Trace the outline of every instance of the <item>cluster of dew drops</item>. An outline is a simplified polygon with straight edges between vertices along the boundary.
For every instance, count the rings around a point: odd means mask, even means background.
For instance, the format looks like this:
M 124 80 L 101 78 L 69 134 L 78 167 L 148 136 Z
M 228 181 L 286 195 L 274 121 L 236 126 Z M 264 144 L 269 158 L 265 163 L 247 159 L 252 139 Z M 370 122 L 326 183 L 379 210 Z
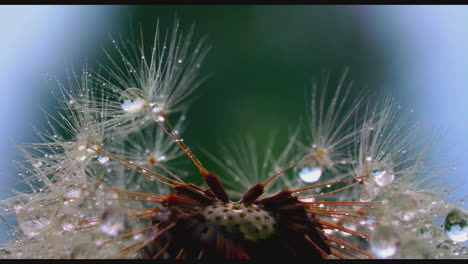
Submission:
M 429 228 L 433 223 L 427 223 L 421 229 L 421 233 L 424 238 L 438 239 L 431 236 L 435 235 L 439 237 L 436 248 L 445 250 L 456 256 L 468 256 L 468 247 L 463 245 L 468 239 L 468 214 L 465 210 L 458 208 L 453 208 L 445 215 L 445 219 L 442 227 L 448 240 L 441 234 L 436 231 L 429 232 Z M 390 225 L 383 225 L 373 228 L 372 237 L 370 241 L 370 248 L 377 258 L 390 258 L 395 256 L 399 253 L 400 247 L 400 237 L 397 231 Z M 409 193 L 399 193 L 397 201 L 395 200 L 389 205 L 399 220 L 404 223 L 414 220 L 417 216 L 418 200 Z M 316 161 L 304 158 L 295 169 L 296 173 L 303 182 L 308 183 L 313 183 L 318 181 L 321 177 L 324 170 Z M 391 166 L 377 170 L 373 170 L 370 174 L 373 180 L 380 188 L 391 184 L 395 178 L 395 174 Z M 415 255 L 405 254 L 409 257 L 426 257 L 417 253 Z M 435 257 L 448 257 L 448 255 L 441 254 Z M 459 201 L 460 206 L 464 205 L 464 199 Z M 443 201 L 439 202 L 432 202 L 432 206 L 437 203 L 447 203 Z M 420 248 L 414 248 L 415 251 L 424 250 Z M 373 157 L 368 157 L 366 161 L 370 161 Z M 368 199 L 360 199 L 363 201 L 368 201 Z M 360 222 L 366 223 L 366 219 Z M 406 252 L 410 251 L 409 247 Z
M 53 222 L 52 217 L 57 213 L 43 208 L 51 208 L 55 207 L 42 201 L 35 202 L 18 200 L 10 207 L 4 209 L 8 211 L 13 210 L 17 215 L 17 224 L 21 232 L 28 237 L 36 236 Z M 445 240 L 436 247 L 450 249 L 454 245 L 463 243 L 468 240 L 468 214 L 464 209 L 455 208 L 448 211 L 442 225 L 445 235 L 451 240 Z M 375 255 L 380 258 L 389 258 L 396 255 L 399 249 L 400 241 L 398 233 L 390 226 L 379 226 L 374 228 L 370 242 L 370 248 Z M 115 237 L 121 235 L 128 223 L 128 213 L 117 208 L 109 208 L 100 216 L 100 231 L 108 236 Z M 130 113 L 137 112 L 149 105 L 154 113 L 161 111 L 157 104 L 148 103 L 144 100 L 140 89 L 130 88 L 121 95 L 121 107 L 124 112 Z M 305 159 L 295 168 L 295 172 L 302 181 L 309 184 L 319 181 L 324 171 L 321 165 L 314 161 Z M 409 194 L 402 193 L 399 198 L 398 208 L 395 212 L 402 222 L 412 221 L 416 216 L 417 201 Z M 392 167 L 372 171 L 371 175 L 375 183 L 381 188 L 391 184 L 396 177 Z M 65 231 L 72 231 L 77 227 L 79 218 L 75 215 L 65 214 L 60 218 L 61 228 Z M 82 194 L 81 188 L 71 188 L 65 195 L 69 201 L 80 198 Z M 109 158 L 105 156 L 95 156 L 98 162 L 103 165 L 109 162 Z M 468 253 L 465 246 L 462 251 L 454 254 L 464 255 Z M 31 164 L 35 167 L 43 165 L 39 162 Z M 26 208 L 25 204 L 31 205 Z M 460 204 L 464 203 L 463 199 Z

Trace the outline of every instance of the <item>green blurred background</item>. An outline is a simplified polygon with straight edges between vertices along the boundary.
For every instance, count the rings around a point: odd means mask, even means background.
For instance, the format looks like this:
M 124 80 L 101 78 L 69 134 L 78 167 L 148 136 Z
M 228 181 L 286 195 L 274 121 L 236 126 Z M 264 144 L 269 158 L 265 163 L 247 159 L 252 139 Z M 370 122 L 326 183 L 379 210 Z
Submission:
M 188 30 L 191 25 L 195 24 L 195 40 L 207 36 L 209 44 L 212 48 L 205 61 L 201 76 L 210 76 L 196 92 L 196 98 L 187 114 L 187 130 L 184 136 L 186 142 L 198 150 L 200 146 L 215 153 L 221 144 L 226 144 L 226 140 L 241 138 L 251 134 L 256 140 L 259 151 L 263 152 L 266 147 L 268 137 L 275 131 L 278 148 L 287 143 L 289 130 L 305 120 L 307 107 L 310 100 L 312 83 L 321 79 L 324 72 L 331 73 L 331 85 L 335 85 L 347 66 L 351 69 L 350 76 L 358 84 L 353 87 L 358 91 L 370 87 L 374 89 L 382 87 L 382 72 L 386 64 L 379 63 L 383 58 L 383 51 L 369 42 L 363 32 L 358 29 L 358 22 L 344 7 L 324 6 L 188 6 L 143 6 L 131 8 L 131 20 L 136 24 L 141 22 L 145 30 L 144 34 L 151 36 L 154 32 L 155 21 L 159 18 L 161 29 L 172 28 L 175 16 L 179 18 L 182 28 Z M 210 164 L 209 159 L 203 159 L 204 163 Z

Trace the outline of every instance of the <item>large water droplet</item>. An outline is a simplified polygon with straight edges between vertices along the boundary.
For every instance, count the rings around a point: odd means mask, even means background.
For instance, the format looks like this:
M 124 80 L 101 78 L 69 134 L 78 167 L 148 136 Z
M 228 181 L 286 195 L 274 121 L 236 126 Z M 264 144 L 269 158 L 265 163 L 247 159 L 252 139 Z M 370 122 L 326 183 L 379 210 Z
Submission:
M 100 156 L 98 157 L 98 161 L 100 164 L 104 164 L 108 162 L 109 160 L 110 159 L 106 156 Z
M 29 237 L 33 237 L 39 234 L 50 226 L 55 215 L 58 209 L 57 203 L 48 201 L 41 201 L 27 204 L 21 209 L 17 215 L 17 224 L 20 231 L 25 235 Z
M 77 215 L 71 214 L 65 214 L 61 216 L 59 220 L 61 228 L 65 231 L 73 231 L 77 227 L 79 220 Z
M 128 113 L 132 113 L 137 112 L 144 108 L 144 107 L 147 103 L 144 99 L 143 94 L 141 89 L 135 88 L 129 88 L 122 93 L 120 97 L 120 101 L 122 102 L 121 107 L 124 111 Z
M 129 99 L 125 100 L 121 105 L 121 107 L 125 112 L 130 113 L 134 113 L 139 111 L 143 108 L 146 103 L 146 101 L 142 99 L 139 98 L 134 100 L 133 101 Z
M 128 223 L 128 216 L 127 212 L 124 208 L 114 207 L 110 207 L 105 209 L 101 216 L 101 225 L 100 227 L 101 231 L 108 235 L 113 236 L 117 236 L 121 234 L 125 229 Z
M 405 193 L 402 194 L 394 195 L 392 198 L 390 205 L 391 206 L 393 211 L 397 217 L 401 220 L 406 222 L 411 220 L 415 218 L 417 214 L 418 208 L 418 202 L 412 195 Z
M 72 185 L 64 188 L 64 193 L 63 197 L 66 199 L 78 199 L 80 198 L 82 194 L 82 190 L 79 186 L 73 185 Z
M 315 182 L 319 180 L 322 174 L 322 169 L 319 165 L 317 161 L 317 160 L 313 154 L 309 154 L 304 157 L 299 163 L 295 169 L 296 172 L 302 181 L 309 183 Z
M 24 197 L 18 197 L 10 206 L 17 215 L 21 210 L 22 210 L 23 206 L 29 202 L 30 200 L 31 199 L 26 197 L 22 196 Z
M 385 169 L 372 171 L 371 175 L 372 175 L 375 182 L 378 186 L 382 187 L 386 186 L 391 183 L 392 183 L 395 177 L 393 170 L 394 169 L 389 168 L 387 169 Z
M 444 225 L 444 229 L 448 237 L 452 240 L 458 242 L 464 242 L 468 240 L 468 214 L 464 211 L 460 209 L 453 209 L 446 216 Z
M 38 161 L 32 164 L 34 166 L 32 167 L 39 168 L 42 164 L 42 162 L 40 161 Z
M 393 256 L 398 252 L 400 244 L 399 238 L 393 228 L 389 226 L 379 226 L 375 228 L 370 241 L 371 248 L 374 254 L 379 258 L 389 258 Z

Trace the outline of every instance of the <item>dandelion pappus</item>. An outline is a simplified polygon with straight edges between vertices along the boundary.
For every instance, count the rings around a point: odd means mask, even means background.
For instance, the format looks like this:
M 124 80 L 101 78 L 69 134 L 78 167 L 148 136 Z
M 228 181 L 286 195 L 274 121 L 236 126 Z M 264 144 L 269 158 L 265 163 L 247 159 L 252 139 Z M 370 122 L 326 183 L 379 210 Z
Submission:
M 123 250 L 123 255 L 131 255 L 140 252 L 143 258 L 196 259 L 255 259 L 280 258 L 309 259 L 326 258 L 330 255 L 341 258 L 347 258 L 343 253 L 349 256 L 357 255 L 336 246 L 332 243 L 346 243 L 324 233 L 324 225 L 365 237 L 368 235 L 317 219 L 316 214 L 328 214 L 321 210 L 315 210 L 316 203 L 301 202 L 297 194 L 305 190 L 323 186 L 323 184 L 295 190 L 284 189 L 275 194 L 262 198 L 266 185 L 285 172 L 297 166 L 299 162 L 286 167 L 265 181 L 254 185 L 246 191 L 239 202 L 231 201 L 218 176 L 208 171 L 174 130 L 168 120 L 167 115 L 163 115 L 164 122 L 160 119 L 155 120 L 157 124 L 182 150 L 198 169 L 208 187 L 204 188 L 191 183 L 185 183 L 179 177 L 175 180 L 153 173 L 161 178 L 157 180 L 171 187 L 174 191 L 168 195 L 163 196 L 157 201 L 160 205 L 152 209 L 152 213 L 145 216 L 151 220 L 144 232 L 146 239 Z M 357 181 L 344 189 L 354 186 L 360 182 L 356 177 L 325 184 L 335 184 L 352 181 Z M 99 149 L 93 150 L 112 159 L 123 161 L 125 160 Z M 350 249 L 366 256 L 371 256 L 353 245 L 347 245 Z M 355 205 L 378 205 L 378 203 L 349 203 Z M 341 210 L 333 210 L 333 212 L 339 214 Z M 121 163 L 130 168 L 131 164 Z M 306 159 L 312 159 L 310 153 Z M 148 196 L 149 194 L 135 194 Z M 337 201 L 335 205 L 342 205 Z
M 177 25 L 170 38 L 168 33 L 161 44 L 157 35 L 149 54 L 141 43 L 127 41 L 115 44 L 118 60 L 109 54 L 110 65 L 103 66 L 101 71 L 90 74 L 85 66 L 80 76 L 74 74 L 69 89 L 60 84 L 59 99 L 64 110 L 49 131 L 38 132 L 41 142 L 32 144 L 31 151 L 22 148 L 26 161 L 18 166 L 31 190 L 0 201 L 5 213 L 16 214 L 17 227 L 10 226 L 17 238 L 0 251 L 0 258 L 145 258 L 164 259 L 269 259 L 273 257 L 281 260 L 331 258 L 391 258 L 408 257 L 447 256 L 446 248 L 454 248 L 459 255 L 463 254 L 462 246 L 444 243 L 447 238 L 459 242 L 466 240 L 465 213 L 457 210 L 447 214 L 452 208 L 434 191 L 421 186 L 420 174 L 427 176 L 427 169 L 419 170 L 421 161 L 416 148 L 416 136 L 413 127 L 402 137 L 403 122 L 392 122 L 395 107 L 390 97 L 365 103 L 362 96 L 349 102 L 350 88 L 343 88 L 346 72 L 328 101 L 327 77 L 322 90 L 314 86 L 308 124 L 301 126 L 288 136 L 286 146 L 278 153 L 273 153 L 272 141 L 268 144 L 263 161 L 259 162 L 253 139 L 248 138 L 231 147 L 223 142 L 220 155 L 207 154 L 222 170 L 207 170 L 179 135 L 190 95 L 198 84 L 196 74 L 207 49 L 200 43 L 193 54 L 189 53 L 190 40 L 182 37 Z M 178 162 L 181 156 L 194 164 L 204 182 L 199 186 L 185 179 L 189 174 Z M 447 215 L 445 233 L 433 225 L 438 215 Z M 181 114 L 174 126 L 168 120 L 175 113 Z M 441 245 L 428 244 L 428 235 Z

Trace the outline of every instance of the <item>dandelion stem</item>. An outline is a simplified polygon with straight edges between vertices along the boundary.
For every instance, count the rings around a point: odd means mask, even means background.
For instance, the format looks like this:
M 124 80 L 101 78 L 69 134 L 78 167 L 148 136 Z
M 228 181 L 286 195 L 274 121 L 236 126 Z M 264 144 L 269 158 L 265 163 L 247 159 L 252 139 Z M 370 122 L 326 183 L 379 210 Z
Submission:
M 281 170 L 274 175 L 270 177 L 270 178 L 260 184 L 264 187 L 267 185 L 267 184 L 278 176 L 282 174 L 292 168 L 296 167 L 298 164 L 299 163 L 295 163 Z
M 199 172 L 203 175 L 209 174 L 209 171 L 205 169 L 203 165 L 201 163 L 192 152 L 173 128 L 169 121 L 166 113 L 161 113 L 161 116 L 162 115 L 166 125 L 167 125 L 171 132 L 168 131 L 159 120 L 157 120 L 153 117 L 154 120 L 159 127 L 163 130 L 165 134 L 169 136 L 173 142 L 177 144 L 184 152 L 187 156 L 199 170 Z

